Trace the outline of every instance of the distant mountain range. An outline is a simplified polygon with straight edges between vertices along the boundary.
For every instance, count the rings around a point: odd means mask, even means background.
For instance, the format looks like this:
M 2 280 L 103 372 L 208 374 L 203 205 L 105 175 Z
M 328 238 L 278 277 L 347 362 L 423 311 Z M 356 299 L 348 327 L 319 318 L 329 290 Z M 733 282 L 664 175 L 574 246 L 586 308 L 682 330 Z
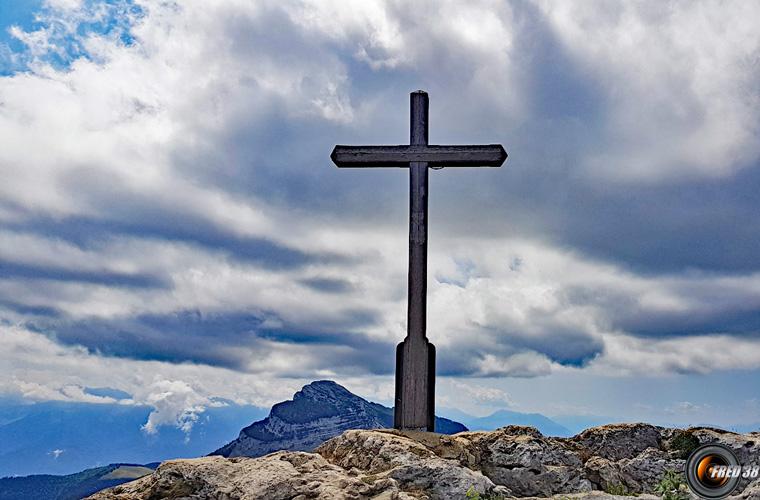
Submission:
M 627 421 L 624 419 L 606 416 L 584 415 L 566 415 L 551 417 L 538 413 L 525 413 L 502 409 L 484 417 L 476 417 L 458 409 L 446 408 L 440 408 L 439 413 L 444 416 L 461 422 L 471 430 L 484 430 L 489 431 L 509 425 L 522 425 L 536 427 L 544 436 L 565 437 L 571 437 L 589 428 L 612 423 L 621 423 Z M 730 430 L 738 432 L 749 432 L 744 427 Z M 663 423 L 659 425 L 674 427 L 679 426 L 669 423 Z
M 0 500 L 27 500 L 34 499 L 57 500 L 78 500 L 103 489 L 134 480 L 153 472 L 159 463 L 153 463 L 145 466 L 132 464 L 113 464 L 101 467 L 89 469 L 74 474 L 58 476 L 54 475 L 34 475 L 22 477 L 0 478 Z
M 518 425 L 531 426 L 536 428 L 543 434 L 547 436 L 555 436 L 568 437 L 573 434 L 570 430 L 547 417 L 538 413 L 523 413 L 502 409 L 488 416 L 471 420 L 466 424 L 472 430 L 493 430 L 506 425 Z
M 752 424 L 731 426 L 727 428 L 730 430 L 740 433 L 760 432 L 760 422 Z
M 476 417 L 456 409 L 441 408 L 439 413 L 449 418 L 455 419 L 461 422 L 471 430 L 492 430 L 509 425 L 518 425 L 531 426 L 536 428 L 543 434 L 547 436 L 569 437 L 578 432 L 566 427 L 558 422 L 538 413 L 523 413 L 502 409 L 484 417 Z
M 393 426 L 393 409 L 364 399 L 352 393 L 342 386 L 332 381 L 315 381 L 305 386 L 295 394 L 292 400 L 276 404 L 266 418 L 242 429 L 238 438 L 212 453 L 216 455 L 231 456 L 260 456 L 278 450 L 292 450 L 309 451 L 328 439 L 350 429 L 388 428 Z M 451 434 L 468 430 L 464 425 L 445 418 L 436 417 L 435 423 L 436 431 L 440 433 Z
M 565 415 L 561 416 L 553 416 L 551 419 L 569 430 L 573 436 L 589 428 L 614 423 L 620 423 L 625 421 L 625 419 L 618 418 L 607 416 L 585 415 Z
M 161 426 L 156 434 L 150 435 L 141 430 L 153 408 L 145 406 L 132 406 L 116 404 L 69 403 L 65 402 L 41 402 L 32 404 L 0 399 L 0 477 L 33 474 L 68 474 L 113 463 L 150 463 L 172 458 L 203 456 L 238 435 L 241 428 L 267 415 L 268 409 L 230 404 L 226 406 L 209 408 L 200 416 L 188 435 L 173 426 Z
M 525 425 L 535 427 L 545 436 L 568 437 L 576 435 L 589 428 L 616 423 L 634 423 L 640 420 L 606 416 L 588 415 L 565 415 L 548 417 L 539 413 L 523 413 L 502 409 L 484 417 L 476 417 L 458 409 L 446 408 L 439 408 L 438 413 L 443 416 L 461 422 L 471 430 L 492 430 L 509 425 Z M 712 423 L 699 421 L 688 424 L 688 428 L 699 426 L 725 429 L 737 433 L 747 433 L 760 431 L 760 423 L 723 426 Z M 666 421 L 655 421 L 654 424 L 664 427 L 679 428 L 686 426 Z

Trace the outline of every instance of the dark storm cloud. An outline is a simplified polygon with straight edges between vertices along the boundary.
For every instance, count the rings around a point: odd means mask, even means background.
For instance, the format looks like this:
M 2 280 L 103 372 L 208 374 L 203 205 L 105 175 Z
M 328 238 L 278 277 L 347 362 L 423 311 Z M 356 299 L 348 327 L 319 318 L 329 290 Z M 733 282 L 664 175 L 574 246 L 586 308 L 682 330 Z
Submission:
M 697 270 L 735 274 L 760 270 L 760 220 L 757 216 L 757 199 L 755 194 L 760 187 L 760 167 L 742 171 L 735 176 L 724 180 L 692 181 L 666 186 L 635 186 L 594 188 L 560 177 L 558 184 L 562 189 L 544 199 L 542 210 L 549 221 L 553 240 L 581 250 L 592 257 L 616 263 L 637 273 L 652 275 Z
M 107 387 L 84 387 L 82 391 L 86 394 L 90 394 L 96 396 L 116 399 L 117 400 L 129 399 L 133 397 L 132 395 L 124 391 Z
M 103 319 L 95 318 L 80 320 L 58 318 L 53 321 L 38 320 L 27 323 L 29 329 L 48 334 L 64 344 L 85 346 L 88 350 L 110 356 L 125 357 L 135 359 L 177 362 L 187 361 L 238 368 L 243 360 L 224 346 L 241 346 L 256 340 L 256 330 L 264 320 L 255 316 L 241 313 L 221 315 L 217 314 L 203 315 L 197 311 L 181 311 L 173 314 L 163 315 L 140 315 L 133 317 L 114 319 Z
M 329 293 L 340 294 L 350 292 L 353 288 L 352 284 L 347 280 L 332 278 L 309 278 L 307 279 L 301 280 L 301 283 L 316 290 Z
M 562 365 L 575 366 L 582 366 L 602 352 L 603 346 L 601 339 L 584 331 L 566 326 L 555 320 L 549 321 L 536 315 L 532 327 L 537 330 L 530 332 L 512 332 L 490 327 L 489 336 L 495 341 L 495 345 L 502 344 L 502 347 L 508 347 L 520 351 L 530 351 L 542 353 L 552 360 Z M 484 353 L 489 350 L 483 349 Z
M 600 311 L 605 328 L 624 331 L 636 336 L 645 337 L 671 337 L 714 334 L 719 332 L 739 335 L 754 336 L 760 331 L 760 298 L 750 293 L 722 288 L 718 285 L 697 286 L 685 284 L 675 288 L 675 295 L 694 300 L 689 306 L 674 310 L 662 310 L 655 307 L 647 307 L 640 304 L 636 295 L 607 290 L 602 293 L 598 290 L 569 287 L 565 292 L 569 303 L 581 306 L 592 306 Z
M 717 332 L 754 337 L 760 333 L 760 310 L 734 310 L 713 314 L 696 311 L 690 314 L 653 314 L 645 318 L 632 318 L 628 312 L 616 320 L 615 324 L 626 331 L 638 336 L 660 337 L 671 336 L 683 336 L 713 334 Z
M 38 316 L 57 317 L 62 314 L 57 308 L 50 306 L 39 306 L 23 304 L 12 300 L 0 299 L 0 308 L 5 308 L 22 315 L 33 316 Z
M 122 212 L 107 214 L 114 218 L 71 217 L 62 220 L 43 217 L 28 219 L 22 223 L 0 224 L 12 230 L 23 231 L 67 241 L 81 248 L 90 250 L 102 248 L 105 244 L 120 236 L 155 239 L 197 245 L 212 251 L 224 251 L 234 258 L 243 262 L 250 262 L 263 267 L 274 269 L 293 268 L 316 262 L 338 262 L 347 260 L 345 256 L 316 252 L 311 254 L 263 238 L 242 236 L 200 218 L 159 207 L 150 206 L 148 201 L 142 206 L 135 199 L 132 208 L 124 207 Z
M 604 343 L 600 337 L 588 331 L 564 324 L 557 315 L 537 312 L 531 315 L 526 325 L 511 325 L 504 319 L 495 318 L 476 330 L 477 336 L 463 332 L 453 339 L 453 345 L 438 351 L 438 367 L 442 374 L 456 376 L 484 375 L 535 376 L 544 373 L 549 362 L 565 366 L 584 367 L 604 351 Z M 515 365 L 509 358 L 516 355 L 523 356 L 543 357 L 543 363 Z M 501 360 L 494 367 L 484 368 L 481 364 L 486 356 L 493 356 Z M 435 343 L 435 332 L 430 332 L 430 337 Z
M 392 346 L 386 342 L 373 339 L 355 331 L 376 321 L 375 315 L 367 311 L 351 311 L 318 329 L 303 326 L 284 324 L 276 329 L 266 325 L 277 318 L 271 314 L 260 316 L 242 312 L 203 313 L 194 309 L 168 314 L 145 314 L 132 317 L 109 319 L 92 318 L 82 319 L 71 319 L 59 316 L 53 318 L 30 320 L 25 325 L 31 330 L 44 333 L 64 344 L 84 346 L 93 353 L 142 360 L 153 360 L 173 362 L 194 362 L 242 370 L 249 370 L 251 348 L 265 354 L 270 347 L 261 341 L 272 342 L 279 345 L 308 345 L 316 349 L 326 366 L 359 369 L 375 373 L 387 373 L 392 367 L 391 356 L 377 356 L 378 352 L 392 351 Z M 294 373 L 309 367 L 293 367 L 290 371 Z
M 0 260 L 0 276 L 7 279 L 67 281 L 115 287 L 158 288 L 170 288 L 170 283 L 167 277 L 156 276 L 145 274 L 132 274 L 113 272 L 105 270 L 94 270 L 90 271 L 69 269 L 58 267 L 23 264 Z
M 549 374 L 551 370 L 550 360 L 539 355 L 532 351 L 517 350 L 507 345 L 497 345 L 485 350 L 474 349 L 464 344 L 456 349 L 436 349 L 436 370 L 438 375 L 456 377 L 499 377 L 530 378 Z M 489 358 L 497 360 L 493 366 L 487 366 Z

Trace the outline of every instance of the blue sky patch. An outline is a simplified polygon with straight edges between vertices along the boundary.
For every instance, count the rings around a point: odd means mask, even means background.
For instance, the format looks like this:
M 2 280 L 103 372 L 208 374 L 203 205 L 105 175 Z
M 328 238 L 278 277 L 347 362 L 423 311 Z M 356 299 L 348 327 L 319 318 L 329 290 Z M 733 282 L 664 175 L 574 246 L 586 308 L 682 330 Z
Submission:
M 144 15 L 143 9 L 130 0 L 86 1 L 76 12 L 68 14 L 73 18 L 75 28 L 73 32 L 69 27 L 69 22 L 60 22 L 61 14 L 39 0 L 5 1 L 0 10 L 0 76 L 6 76 L 29 69 L 30 65 L 35 59 L 26 44 L 11 34 L 11 28 L 15 26 L 27 33 L 46 30 L 49 42 L 56 48 L 38 56 L 36 60 L 49 64 L 57 69 L 64 69 L 77 59 L 91 57 L 84 46 L 83 41 L 90 35 L 115 36 L 125 45 L 130 45 L 135 42 L 130 29 L 133 22 Z

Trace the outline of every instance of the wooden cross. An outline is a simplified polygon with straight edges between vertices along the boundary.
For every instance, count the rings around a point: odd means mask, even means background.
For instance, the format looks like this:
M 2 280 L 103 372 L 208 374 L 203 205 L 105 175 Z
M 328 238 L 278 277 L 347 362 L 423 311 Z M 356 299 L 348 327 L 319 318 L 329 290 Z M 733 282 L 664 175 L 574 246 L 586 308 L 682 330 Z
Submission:
M 500 167 L 507 158 L 507 153 L 501 145 L 458 145 L 450 146 L 428 145 L 428 94 L 420 90 L 410 94 L 410 144 L 394 146 L 352 146 L 336 145 L 331 154 L 332 161 L 339 167 L 401 167 L 410 169 L 410 206 L 407 337 L 397 346 L 394 428 L 434 431 L 435 346 L 426 338 L 427 241 L 428 233 L 428 167 L 435 169 L 446 167 Z

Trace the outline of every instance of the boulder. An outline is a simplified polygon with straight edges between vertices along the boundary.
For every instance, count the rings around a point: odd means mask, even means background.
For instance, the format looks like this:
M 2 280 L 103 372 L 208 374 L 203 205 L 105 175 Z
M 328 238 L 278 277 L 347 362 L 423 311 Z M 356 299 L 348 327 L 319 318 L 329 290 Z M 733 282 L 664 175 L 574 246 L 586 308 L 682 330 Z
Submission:
M 619 465 L 615 462 L 599 456 L 595 456 L 588 459 L 584 464 L 584 474 L 587 479 L 592 482 L 594 487 L 605 491 L 610 491 L 614 488 L 618 487 L 622 485 L 629 489 L 629 486 L 624 484 L 624 480 Z
M 591 483 L 583 475 L 583 463 L 578 453 L 567 446 L 563 440 L 544 437 L 534 428 L 518 426 L 509 426 L 490 432 L 475 432 L 461 433 L 456 436 L 468 440 L 470 454 L 477 457 L 477 467 L 496 484 L 508 487 L 516 496 L 551 496 L 555 493 L 588 491 L 592 489 Z
M 591 456 L 599 456 L 615 461 L 626 458 L 633 458 L 648 448 L 660 449 L 661 439 L 661 432 L 664 428 L 642 423 L 632 424 L 611 424 L 588 429 L 570 439 L 574 443 L 587 449 Z
M 165 462 L 152 474 L 138 480 L 97 493 L 89 498 L 103 500 L 140 500 L 192 498 L 211 498 L 219 500 L 248 500 L 357 499 L 398 500 L 414 498 L 399 490 L 394 481 L 349 472 L 328 462 L 317 454 L 301 452 L 278 452 L 259 458 L 225 458 L 217 456 L 194 459 L 173 460 Z
M 636 456 L 629 459 L 623 459 L 618 462 L 623 485 L 627 487 L 630 492 L 652 492 L 666 470 L 673 470 L 680 473 L 684 473 L 685 460 L 672 458 L 664 451 L 654 448 L 647 448 Z
M 455 438 L 438 434 L 418 432 L 408 433 L 396 431 L 349 431 L 319 446 L 317 451 L 330 462 L 347 469 L 357 469 L 369 472 L 374 477 L 392 478 L 403 491 L 423 491 L 431 499 L 442 499 L 462 498 L 471 487 L 481 493 L 492 495 L 498 494 L 505 495 L 511 493 L 507 488 L 499 487 L 480 472 L 462 465 L 463 460 L 467 462 L 467 454 L 462 443 Z

